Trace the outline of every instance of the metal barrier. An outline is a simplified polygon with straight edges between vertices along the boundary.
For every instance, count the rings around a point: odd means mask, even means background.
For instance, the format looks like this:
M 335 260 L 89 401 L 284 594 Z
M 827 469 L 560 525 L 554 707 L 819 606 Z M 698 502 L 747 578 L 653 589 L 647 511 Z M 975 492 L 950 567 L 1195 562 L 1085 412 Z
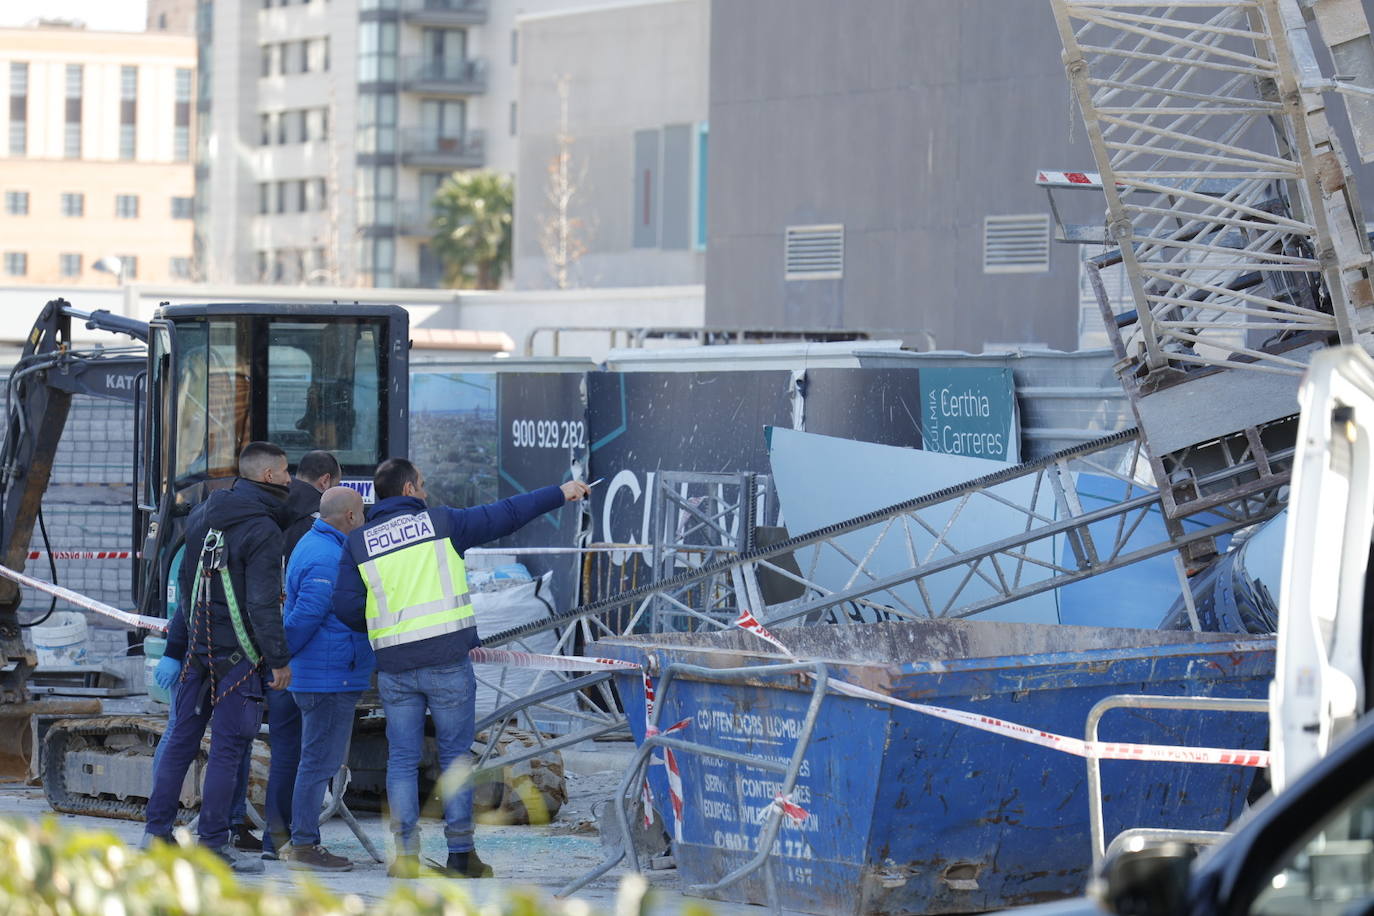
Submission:
M 1089 712 L 1085 727 L 1085 741 L 1096 743 L 1100 721 L 1107 711 L 1119 708 L 1189 710 L 1269 713 L 1268 700 L 1235 698 L 1153 696 L 1149 695 L 1113 695 L 1098 701 Z M 1107 852 L 1104 842 L 1103 806 L 1099 758 L 1090 756 L 1086 759 L 1089 811 L 1094 870 L 1100 866 Z M 1156 828 L 1134 828 L 1121 832 L 1112 842 L 1112 850 L 1120 848 L 1120 844 L 1137 837 L 1149 840 L 1178 840 L 1194 843 L 1215 843 L 1230 835 L 1224 831 L 1171 830 Z
M 556 896 L 567 897 L 604 875 L 628 857 L 632 871 L 639 873 L 641 869 L 630 826 L 631 808 L 645 779 L 651 755 L 660 748 L 677 752 L 712 757 L 783 775 L 780 796 L 786 798 L 793 792 L 828 686 L 828 670 L 823 662 L 800 662 L 790 664 L 719 669 L 676 663 L 665 667 L 658 690 L 659 698 L 646 722 L 646 736 L 632 759 L 613 799 L 623 842 L 620 850 L 608 857 L 586 874 L 558 891 Z M 680 674 L 699 680 L 730 684 L 785 675 L 800 675 L 803 680 L 809 675 L 813 682 L 811 697 L 794 750 L 787 763 L 743 754 L 673 737 L 658 728 L 670 687 Z M 747 862 L 712 884 L 688 886 L 687 893 L 699 895 L 726 887 L 763 868 L 771 912 L 780 912 L 771 858 L 774 844 L 784 816 L 781 805 L 774 804 L 769 809 L 756 846 L 758 852 Z
M 552 357 L 561 356 L 561 337 L 565 334 L 605 334 L 609 348 L 644 348 L 647 340 L 683 340 L 702 346 L 729 344 L 799 342 L 834 342 L 902 339 L 924 339 L 926 351 L 938 349 L 934 333 L 926 328 L 849 330 L 832 328 L 748 328 L 719 326 L 643 327 L 613 326 L 539 326 L 527 332 L 524 344 L 524 356 L 535 356 L 535 341 L 544 334 L 552 338 Z

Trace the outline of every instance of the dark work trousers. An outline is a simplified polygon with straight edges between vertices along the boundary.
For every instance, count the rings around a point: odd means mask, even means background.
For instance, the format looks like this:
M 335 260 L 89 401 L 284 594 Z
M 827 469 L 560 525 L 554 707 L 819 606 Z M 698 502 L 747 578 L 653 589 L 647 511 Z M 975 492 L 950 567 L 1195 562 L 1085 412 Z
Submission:
M 294 788 L 301 757 L 302 718 L 293 695 L 287 691 L 268 688 L 265 692 L 267 718 L 270 736 L 270 766 L 264 808 L 266 827 L 263 836 L 264 852 L 277 852 L 290 841 Z M 242 821 L 246 812 L 242 804 L 247 795 L 252 749 L 251 743 L 246 749 L 238 778 L 236 798 L 240 803 L 233 808 L 236 818 L 231 818 L 231 823 Z
M 200 844 L 217 849 L 229 843 L 229 817 L 238 783 L 238 774 L 245 749 L 250 746 L 260 727 L 263 708 L 263 677 L 243 658 L 232 664 L 228 659 L 216 659 L 212 676 L 207 657 L 199 655 L 188 660 L 176 690 L 177 721 L 162 741 L 168 745 L 154 772 L 153 788 L 147 805 L 147 833 L 162 836 L 170 835 L 178 810 L 178 803 L 186 773 L 197 755 L 206 726 L 211 730 L 210 755 L 204 778 L 199 824 Z M 211 702 L 210 690 L 214 690 L 215 702 Z

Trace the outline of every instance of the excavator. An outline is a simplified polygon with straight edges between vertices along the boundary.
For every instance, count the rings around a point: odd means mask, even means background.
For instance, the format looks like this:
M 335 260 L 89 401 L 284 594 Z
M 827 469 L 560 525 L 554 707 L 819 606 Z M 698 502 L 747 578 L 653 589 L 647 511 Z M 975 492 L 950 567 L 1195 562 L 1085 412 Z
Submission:
M 271 440 L 284 448 L 293 464 L 309 449 L 327 449 L 339 459 L 345 481 L 369 479 L 377 463 L 389 454 L 405 454 L 408 444 L 408 314 L 399 306 L 234 303 L 163 306 L 146 322 L 100 310 L 85 312 L 58 298 L 44 305 L 10 376 L 6 396 L 5 437 L 0 454 L 0 561 L 11 570 L 23 570 L 36 528 L 47 538 L 41 509 L 74 394 L 109 398 L 135 405 L 134 495 L 130 521 L 133 563 L 131 604 L 145 617 L 167 618 L 172 562 L 183 545 L 186 514 L 212 492 L 233 482 L 237 452 L 250 440 Z M 26 768 L 38 750 L 39 724 L 43 724 L 41 773 L 48 800 L 59 811 L 123 817 L 140 817 L 151 780 L 152 753 L 165 725 L 165 716 L 103 715 L 100 699 L 39 696 L 30 688 L 37 657 L 25 641 L 20 587 L 10 579 L 0 579 L 0 742 L 10 752 L 9 769 Z M 73 322 L 84 322 L 86 329 L 131 338 L 135 345 L 84 349 L 73 340 Z M 196 792 L 193 772 L 182 802 L 193 803 Z M 130 633 L 131 651 L 138 652 L 142 636 Z

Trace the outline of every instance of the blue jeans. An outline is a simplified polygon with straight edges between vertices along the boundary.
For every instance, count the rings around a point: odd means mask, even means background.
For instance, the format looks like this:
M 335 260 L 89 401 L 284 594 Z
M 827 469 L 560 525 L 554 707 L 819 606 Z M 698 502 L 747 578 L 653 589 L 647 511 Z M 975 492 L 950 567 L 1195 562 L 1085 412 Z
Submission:
M 297 692 L 293 695 L 300 712 L 301 724 L 301 754 L 295 782 L 291 821 L 291 844 L 298 847 L 320 844 L 319 820 L 325 792 L 331 780 L 344 763 L 352 730 L 355 708 L 362 694 L 358 691 L 341 693 Z
M 207 667 L 194 662 L 178 684 L 174 703 L 179 714 L 160 744 L 166 745 L 160 760 L 155 763 L 154 781 L 146 811 L 148 833 L 160 836 L 169 835 L 178 812 L 180 791 L 189 767 L 199 753 L 201 739 L 207 726 L 211 728 L 211 747 L 204 780 L 199 827 L 200 843 L 215 849 L 227 844 L 229 835 L 229 815 L 237 785 L 237 774 L 245 748 L 250 746 L 262 719 L 263 680 L 244 659 L 231 667 L 225 662 L 215 662 L 215 677 Z M 212 704 L 207 688 L 215 692 L 217 701 Z
M 271 747 L 270 766 L 264 808 L 266 827 L 263 833 L 263 847 L 265 852 L 275 852 L 290 840 L 294 790 L 302 752 L 302 719 L 293 694 L 286 690 L 269 689 L 265 690 Z M 248 765 L 251 761 L 251 746 L 245 758 L 243 790 L 240 797 L 246 799 Z
M 391 823 L 397 854 L 419 855 L 418 817 L 420 813 L 418 775 L 424 741 L 426 707 L 434 723 L 440 765 L 444 773 L 471 749 L 475 728 L 475 680 L 470 662 L 465 657 L 461 662 L 425 667 L 395 674 L 378 671 L 378 686 L 386 717 L 386 731 L 389 748 L 386 781 Z M 443 792 L 446 841 L 449 852 L 467 852 L 473 849 L 471 781 L 464 780 L 462 785 Z

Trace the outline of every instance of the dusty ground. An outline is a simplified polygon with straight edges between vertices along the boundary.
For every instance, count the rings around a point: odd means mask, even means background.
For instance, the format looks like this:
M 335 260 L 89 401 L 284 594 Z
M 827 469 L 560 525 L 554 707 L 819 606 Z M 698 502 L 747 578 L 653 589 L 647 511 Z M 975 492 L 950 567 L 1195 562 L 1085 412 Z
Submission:
M 629 758 L 629 745 L 590 745 L 564 754 L 570 800 L 552 824 L 543 827 L 477 826 L 477 845 L 482 858 L 492 865 L 498 877 L 468 882 L 477 900 L 503 887 L 533 886 L 549 894 L 593 868 L 604 856 L 593 813 L 612 793 Z M 337 817 L 322 827 L 324 846 L 356 862 L 350 873 L 308 873 L 313 880 L 338 894 L 357 894 L 367 901 L 380 901 L 393 883 L 382 864 L 373 863 L 345 823 Z M 0 784 L 0 815 L 34 819 L 53 815 L 40 789 L 13 784 Z M 665 916 L 678 913 L 689 902 L 701 902 L 680 893 L 677 871 L 668 870 L 645 873 L 657 896 L 654 911 Z M 57 814 L 62 825 L 111 831 L 132 845 L 137 843 L 143 827 L 137 822 Z M 589 903 L 595 912 L 611 912 L 616 888 L 625 871 L 623 866 L 574 896 Z M 441 822 L 426 819 L 422 823 L 423 856 L 442 861 L 445 853 Z M 386 855 L 391 839 L 378 815 L 359 813 L 358 818 L 372 842 Z M 246 880 L 291 885 L 299 875 L 281 862 L 266 862 L 266 873 Z M 764 908 L 711 902 L 712 911 L 723 916 L 764 913 Z

